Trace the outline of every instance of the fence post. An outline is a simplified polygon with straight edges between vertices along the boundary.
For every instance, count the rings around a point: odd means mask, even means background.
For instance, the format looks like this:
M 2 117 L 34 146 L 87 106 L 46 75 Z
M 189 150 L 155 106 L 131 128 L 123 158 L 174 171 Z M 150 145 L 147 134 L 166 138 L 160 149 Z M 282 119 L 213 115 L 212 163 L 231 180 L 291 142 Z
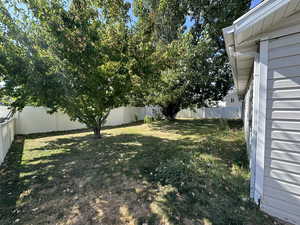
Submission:
M 12 143 L 14 139 L 16 129 L 15 131 L 15 118 L 13 118 L 11 122 L 11 135 L 12 133 L 11 142 Z
M 2 135 L 3 131 L 2 133 L 2 124 L 0 124 L 0 163 L 1 165 L 4 160 L 4 145 Z

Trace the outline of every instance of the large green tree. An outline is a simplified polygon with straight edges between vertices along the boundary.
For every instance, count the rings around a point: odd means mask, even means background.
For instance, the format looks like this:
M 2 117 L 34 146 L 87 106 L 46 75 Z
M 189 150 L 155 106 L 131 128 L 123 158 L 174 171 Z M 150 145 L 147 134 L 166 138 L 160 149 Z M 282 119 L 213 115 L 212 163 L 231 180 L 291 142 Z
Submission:
M 73 119 L 84 123 L 93 130 L 97 137 L 101 137 L 100 130 L 111 109 L 118 107 L 127 103 L 127 97 L 131 87 L 131 78 L 129 74 L 127 54 L 128 48 L 128 11 L 129 5 L 121 0 L 71 0 L 67 1 L 59 0 L 26 0 L 15 2 L 10 5 L 1 3 L 0 22 L 1 26 L 0 59 L 0 68 L 1 78 L 5 84 L 2 92 L 11 96 L 16 100 L 11 105 L 20 110 L 29 103 L 48 107 L 52 111 L 60 110 L 66 113 Z M 12 17 L 11 12 L 17 13 Z
M 146 0 L 135 0 L 135 11 L 138 18 L 137 28 L 140 33 L 151 36 L 152 48 L 154 57 L 147 57 L 155 63 L 150 70 L 154 75 L 150 79 L 142 80 L 148 92 L 144 97 L 146 103 L 160 105 L 163 113 L 167 119 L 174 119 L 179 110 L 188 107 L 203 107 L 222 99 L 232 85 L 231 72 L 227 59 L 224 42 L 222 35 L 222 28 L 230 25 L 237 18 L 246 12 L 249 8 L 250 4 L 250 0 L 243 0 L 239 1 L 231 0 L 218 0 L 214 1 L 206 0 L 185 0 L 181 1 L 169 0 L 158 0 L 154 1 Z M 190 27 L 186 27 L 186 22 L 190 19 Z

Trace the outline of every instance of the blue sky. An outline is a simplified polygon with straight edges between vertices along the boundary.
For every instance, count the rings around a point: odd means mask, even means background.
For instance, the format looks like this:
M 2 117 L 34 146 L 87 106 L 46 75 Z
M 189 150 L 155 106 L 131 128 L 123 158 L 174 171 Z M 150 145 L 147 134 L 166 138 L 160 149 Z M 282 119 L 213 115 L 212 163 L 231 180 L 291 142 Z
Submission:
M 252 0 L 251 7 L 252 8 L 259 4 L 261 1 L 262 0 Z

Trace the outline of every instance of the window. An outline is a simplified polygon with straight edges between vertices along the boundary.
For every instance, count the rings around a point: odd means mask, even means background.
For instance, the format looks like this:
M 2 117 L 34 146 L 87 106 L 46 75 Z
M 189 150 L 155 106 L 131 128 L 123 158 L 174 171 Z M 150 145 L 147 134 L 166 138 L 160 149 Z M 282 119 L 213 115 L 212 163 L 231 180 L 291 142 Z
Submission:
M 231 103 L 234 103 L 234 98 L 231 98 Z

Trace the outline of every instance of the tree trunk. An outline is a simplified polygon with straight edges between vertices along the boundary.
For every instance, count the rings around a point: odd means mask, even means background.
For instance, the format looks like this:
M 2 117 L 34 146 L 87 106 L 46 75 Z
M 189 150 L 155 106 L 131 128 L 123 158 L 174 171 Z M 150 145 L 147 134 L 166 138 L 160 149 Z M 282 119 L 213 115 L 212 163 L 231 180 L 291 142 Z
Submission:
M 100 138 L 98 139 L 102 138 L 101 134 L 101 130 L 102 126 L 105 122 L 109 114 L 109 110 L 106 114 L 105 113 L 103 117 L 103 115 L 99 116 L 101 117 L 95 118 L 95 122 L 97 123 L 93 124 L 94 128 L 93 126 L 93 130 L 95 137 L 96 138 Z
M 176 104 L 175 104 L 172 103 L 162 107 L 162 113 L 165 117 L 166 119 L 170 121 L 174 121 L 178 112 L 180 111 L 180 107 Z
M 95 138 L 99 138 L 100 140 L 101 136 L 101 132 L 100 134 L 101 128 L 102 127 L 97 127 L 93 128 L 93 133 L 94 131 Z

